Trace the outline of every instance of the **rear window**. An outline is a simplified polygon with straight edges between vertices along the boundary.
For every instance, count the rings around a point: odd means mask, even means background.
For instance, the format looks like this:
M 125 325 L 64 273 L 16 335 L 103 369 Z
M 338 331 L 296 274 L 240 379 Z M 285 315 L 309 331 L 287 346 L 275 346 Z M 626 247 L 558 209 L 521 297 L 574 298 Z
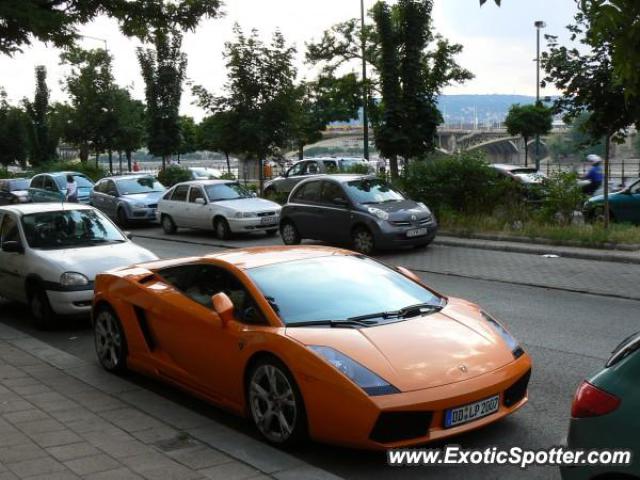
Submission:
M 632 335 L 619 344 L 613 352 L 611 358 L 607 361 L 606 368 L 611 367 L 617 364 L 624 359 L 628 357 L 636 352 L 640 349 L 640 332 Z
M 173 192 L 171 200 L 176 201 L 186 201 L 189 188 L 189 186 L 187 185 L 178 185 Z

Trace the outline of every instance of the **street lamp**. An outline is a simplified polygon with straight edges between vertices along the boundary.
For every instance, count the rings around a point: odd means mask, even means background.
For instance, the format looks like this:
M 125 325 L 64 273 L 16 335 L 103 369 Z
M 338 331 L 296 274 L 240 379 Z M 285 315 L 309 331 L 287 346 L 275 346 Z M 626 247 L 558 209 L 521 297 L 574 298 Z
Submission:
M 540 101 L 540 31 L 546 27 L 546 23 L 543 21 L 535 21 L 534 25 L 536 29 L 536 43 L 537 47 L 536 62 L 536 106 Z M 539 170 L 540 168 L 539 148 L 540 146 L 540 136 L 536 134 L 536 148 L 535 155 L 536 169 Z
M 365 25 L 365 17 L 364 0 L 361 0 L 361 36 L 362 66 L 363 94 L 363 155 L 366 160 L 369 160 L 369 136 L 368 113 L 368 102 L 367 79 L 366 52 Z

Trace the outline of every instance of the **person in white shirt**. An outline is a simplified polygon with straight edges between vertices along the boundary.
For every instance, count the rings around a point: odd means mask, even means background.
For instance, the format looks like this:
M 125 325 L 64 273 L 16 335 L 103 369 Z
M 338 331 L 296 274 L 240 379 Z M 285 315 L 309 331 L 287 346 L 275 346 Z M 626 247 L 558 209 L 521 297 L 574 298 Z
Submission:
M 67 175 L 66 196 L 66 202 L 77 203 L 78 201 L 78 188 L 74 178 L 72 175 Z

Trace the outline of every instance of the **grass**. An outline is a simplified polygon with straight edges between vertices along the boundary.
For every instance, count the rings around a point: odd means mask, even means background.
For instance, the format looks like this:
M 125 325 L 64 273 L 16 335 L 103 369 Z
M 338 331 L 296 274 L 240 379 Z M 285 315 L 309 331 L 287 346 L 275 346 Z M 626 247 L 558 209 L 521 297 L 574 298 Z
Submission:
M 563 245 L 577 245 L 587 247 L 605 248 L 620 245 L 640 245 L 640 227 L 624 224 L 612 224 L 607 231 L 602 224 L 570 225 L 566 226 L 546 223 L 536 220 L 529 220 L 522 223 L 512 224 L 494 216 L 484 216 L 451 215 L 443 214 L 439 220 L 442 231 L 455 235 L 471 237 L 477 235 L 484 235 L 525 238 L 535 240 L 543 239 L 552 243 Z

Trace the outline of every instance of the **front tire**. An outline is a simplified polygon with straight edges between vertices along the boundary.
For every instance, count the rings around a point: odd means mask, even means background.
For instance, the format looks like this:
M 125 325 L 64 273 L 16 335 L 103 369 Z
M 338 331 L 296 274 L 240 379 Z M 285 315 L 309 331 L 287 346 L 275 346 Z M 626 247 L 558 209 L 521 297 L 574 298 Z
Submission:
M 373 235 L 367 228 L 363 227 L 358 227 L 353 231 L 352 236 L 352 241 L 353 247 L 356 251 L 365 255 L 371 255 L 375 250 L 375 240 Z
M 129 222 L 126 213 L 122 207 L 118 209 L 116 213 L 116 220 L 119 226 L 125 227 L 127 226 Z
M 231 235 L 231 231 L 228 223 L 226 219 L 222 218 L 217 218 L 214 222 L 214 228 L 217 238 L 221 240 L 228 240 Z
M 294 223 L 291 220 L 284 222 L 281 228 L 281 236 L 283 241 L 285 245 L 297 245 L 301 243 L 301 237 Z
M 167 234 L 174 234 L 177 232 L 177 228 L 174 222 L 170 216 L 165 214 L 166 215 L 162 215 L 161 222 L 162 227 L 164 232 Z
M 258 431 L 269 443 L 285 447 L 294 445 L 305 439 L 307 434 L 307 420 L 303 400 L 295 380 L 283 363 L 273 357 L 258 362 L 252 369 L 248 377 L 247 394 L 249 409 L 252 420 Z
M 110 308 L 102 307 L 96 313 L 94 324 L 94 339 L 97 357 L 100 363 L 105 370 L 114 373 L 118 373 L 126 370 L 127 345 L 126 338 L 119 320 L 115 313 Z
M 28 306 L 36 327 L 41 330 L 46 330 L 51 328 L 55 315 L 55 314 L 50 304 L 48 296 L 45 290 L 38 285 L 30 288 L 28 295 Z

